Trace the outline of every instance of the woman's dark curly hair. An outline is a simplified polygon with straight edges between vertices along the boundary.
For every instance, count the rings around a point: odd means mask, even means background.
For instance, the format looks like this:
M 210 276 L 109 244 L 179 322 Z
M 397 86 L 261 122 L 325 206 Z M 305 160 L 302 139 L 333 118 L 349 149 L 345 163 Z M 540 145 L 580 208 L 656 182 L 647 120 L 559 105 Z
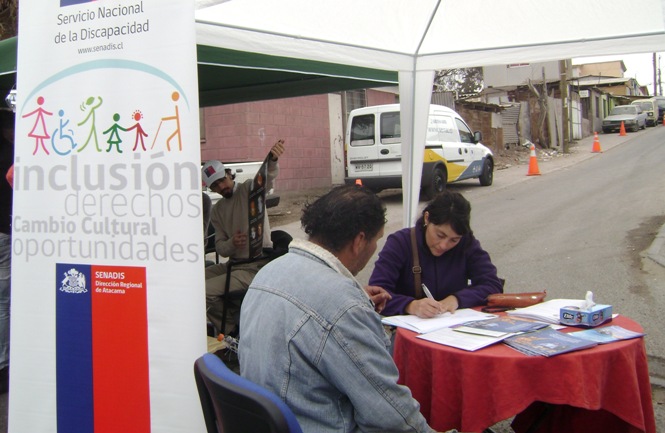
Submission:
M 362 231 L 369 239 L 374 238 L 386 223 L 386 212 L 385 207 L 379 198 L 368 189 L 361 186 L 349 185 L 334 188 L 330 191 L 313 202 L 304 205 L 301 220 L 301 226 L 310 239 L 320 244 L 331 252 L 338 252 Z
M 451 228 L 459 235 L 473 235 L 470 225 L 471 209 L 471 204 L 459 193 L 446 190 L 440 193 L 426 206 L 416 224 L 424 225 L 424 213 L 429 212 L 429 222 L 435 225 L 450 224 Z

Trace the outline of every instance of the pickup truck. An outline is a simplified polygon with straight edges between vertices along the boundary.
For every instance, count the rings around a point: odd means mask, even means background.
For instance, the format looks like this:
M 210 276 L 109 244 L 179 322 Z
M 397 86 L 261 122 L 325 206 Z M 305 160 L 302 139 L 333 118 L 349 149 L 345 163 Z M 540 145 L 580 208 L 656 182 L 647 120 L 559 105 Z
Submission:
M 248 179 L 253 179 L 261 166 L 262 161 L 255 162 L 233 162 L 229 163 L 223 162 L 226 169 L 231 169 L 236 176 L 234 181 L 242 183 Z M 266 192 L 266 208 L 276 207 L 280 201 L 280 196 L 274 192 L 274 188 L 273 188 Z M 209 195 L 212 201 L 213 205 L 222 197 L 218 194 L 213 192 L 208 188 L 204 186 L 204 192 Z

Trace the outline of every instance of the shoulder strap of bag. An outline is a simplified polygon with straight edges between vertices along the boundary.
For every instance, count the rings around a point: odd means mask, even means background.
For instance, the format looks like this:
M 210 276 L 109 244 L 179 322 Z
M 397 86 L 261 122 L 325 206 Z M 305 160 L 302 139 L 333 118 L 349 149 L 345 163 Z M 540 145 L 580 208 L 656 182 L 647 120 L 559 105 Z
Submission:
M 416 238 L 416 232 L 415 227 L 411 227 L 410 233 L 411 235 L 411 242 L 413 257 L 413 266 L 412 271 L 414 275 L 414 288 L 416 296 L 416 299 L 422 299 L 424 295 L 421 284 L 421 279 L 422 269 L 419 264 L 418 252 Z

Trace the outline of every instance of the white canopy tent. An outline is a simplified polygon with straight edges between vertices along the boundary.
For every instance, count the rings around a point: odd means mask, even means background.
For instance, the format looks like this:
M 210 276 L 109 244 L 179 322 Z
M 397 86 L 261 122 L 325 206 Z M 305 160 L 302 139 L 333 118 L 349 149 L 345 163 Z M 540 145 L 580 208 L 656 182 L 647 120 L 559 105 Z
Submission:
M 426 118 L 435 70 L 453 68 L 555 60 L 586 56 L 660 51 L 665 49 L 665 0 L 568 0 L 546 1 L 518 0 L 197 0 L 196 24 L 198 44 L 271 55 L 398 71 L 402 119 L 403 155 L 404 226 L 410 225 L 416 213 L 426 130 Z

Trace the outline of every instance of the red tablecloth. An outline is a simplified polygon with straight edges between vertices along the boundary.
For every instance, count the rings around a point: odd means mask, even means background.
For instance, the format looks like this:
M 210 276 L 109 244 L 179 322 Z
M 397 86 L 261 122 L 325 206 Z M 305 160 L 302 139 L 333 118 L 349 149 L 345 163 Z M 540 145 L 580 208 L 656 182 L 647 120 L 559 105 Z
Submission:
M 526 356 L 501 343 L 473 352 L 465 351 L 416 338 L 416 333 L 399 328 L 395 339 L 394 359 L 400 373 L 399 382 L 409 387 L 421 406 L 421 411 L 434 429 L 444 431 L 454 428 L 466 432 L 479 432 L 496 423 L 518 414 L 512 425 L 518 433 L 526 430 L 525 425 L 530 423 L 544 406 L 551 410 L 538 431 L 551 433 L 636 432 L 655 433 L 655 424 L 645 347 L 642 338 L 611 343 L 548 358 L 540 356 Z M 643 331 L 640 325 L 626 317 L 618 316 L 610 323 L 635 331 Z

